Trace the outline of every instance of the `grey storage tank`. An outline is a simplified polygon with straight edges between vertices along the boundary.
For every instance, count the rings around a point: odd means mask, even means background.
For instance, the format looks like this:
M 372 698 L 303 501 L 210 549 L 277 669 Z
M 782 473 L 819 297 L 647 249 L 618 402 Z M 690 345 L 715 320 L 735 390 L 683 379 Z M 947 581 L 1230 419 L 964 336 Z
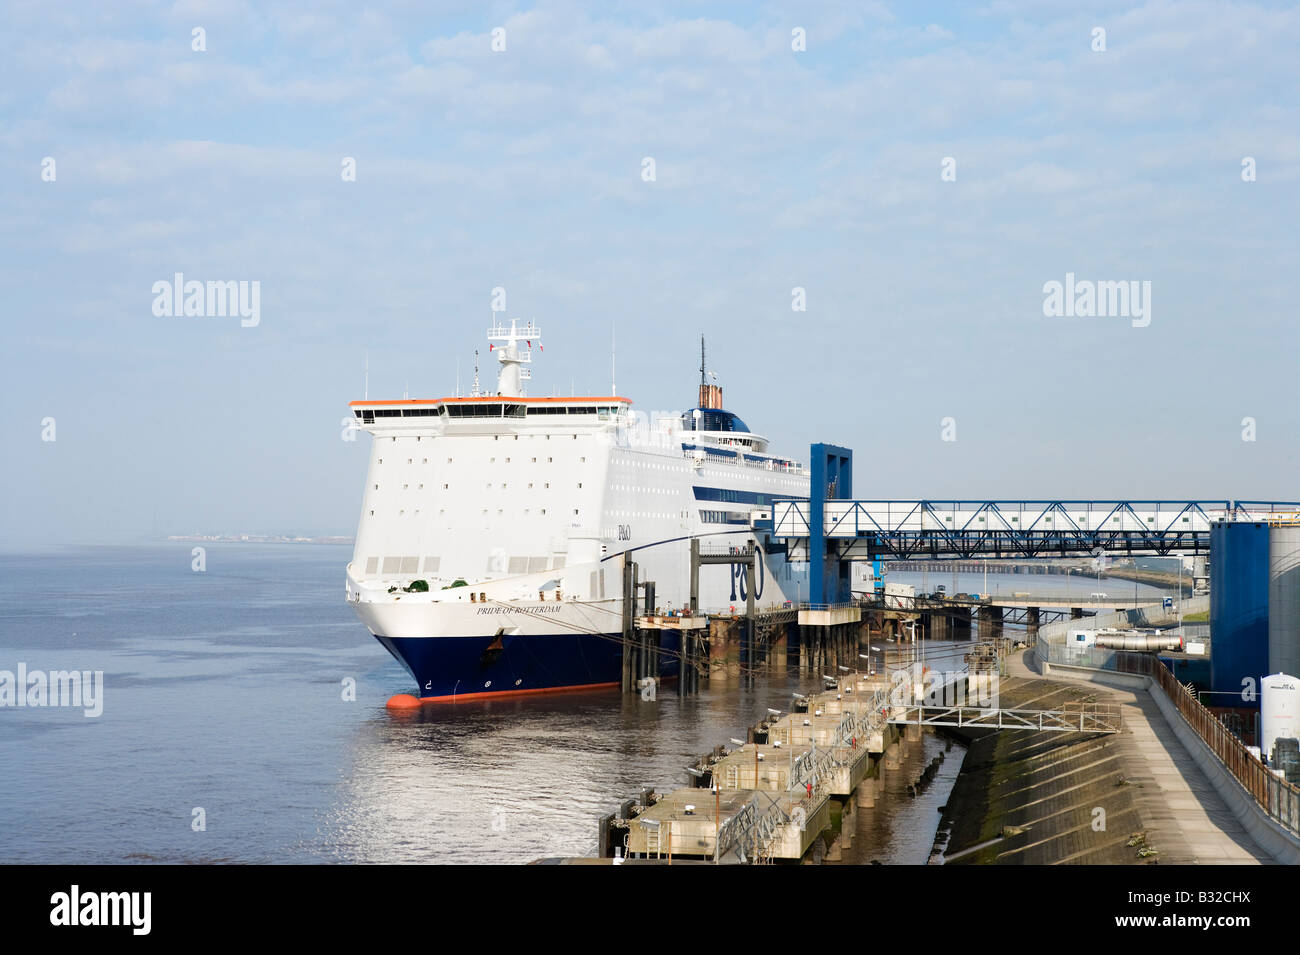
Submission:
M 1300 525 L 1272 525 L 1269 530 L 1268 635 L 1269 673 L 1300 673 Z

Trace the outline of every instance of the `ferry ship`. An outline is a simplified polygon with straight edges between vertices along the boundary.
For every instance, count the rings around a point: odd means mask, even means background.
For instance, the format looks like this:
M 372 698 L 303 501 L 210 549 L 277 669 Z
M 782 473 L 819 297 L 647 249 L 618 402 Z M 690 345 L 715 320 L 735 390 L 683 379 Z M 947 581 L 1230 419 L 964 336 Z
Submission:
M 761 557 L 755 572 L 755 603 L 759 608 L 807 598 L 808 564 L 787 561 L 784 549 L 754 531 L 752 520 L 777 498 L 809 496 L 809 471 L 794 460 L 769 452 L 767 440 L 722 406 L 722 390 L 701 359 L 698 403 L 688 411 L 646 415 L 626 397 L 527 396 L 534 349 L 542 355 L 540 327 L 517 320 L 488 329 L 489 353 L 498 363 L 496 389 L 442 399 L 353 400 L 354 425 L 373 436 L 354 554 L 347 567 L 346 598 L 378 641 L 411 673 L 423 701 L 447 701 L 620 685 L 623 561 L 635 560 L 642 580 L 654 581 L 659 611 L 686 609 L 690 593 L 690 544 L 694 537 L 704 550 L 754 544 Z M 732 612 L 746 601 L 744 568 L 713 565 L 699 572 L 699 609 L 707 614 Z M 674 648 L 664 645 L 662 676 L 675 672 Z

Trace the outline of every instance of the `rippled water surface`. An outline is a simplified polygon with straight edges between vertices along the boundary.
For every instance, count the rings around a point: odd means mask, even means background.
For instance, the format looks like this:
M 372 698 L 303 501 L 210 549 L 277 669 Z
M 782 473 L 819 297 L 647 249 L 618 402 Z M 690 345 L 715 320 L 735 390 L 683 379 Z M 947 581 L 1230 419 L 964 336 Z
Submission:
M 411 679 L 365 630 L 344 602 L 344 570 L 351 548 L 325 545 L 208 545 L 205 573 L 191 571 L 191 544 L 102 549 L 60 555 L 0 556 L 0 670 L 103 670 L 105 686 L 102 716 L 87 719 L 79 709 L 0 708 L 0 761 L 6 773 L 0 792 L 0 862 L 230 861 L 253 862 L 524 862 L 545 856 L 588 854 L 595 846 L 597 817 L 645 786 L 677 787 L 695 755 L 744 732 L 770 706 L 784 709 L 799 680 L 783 675 L 760 679 L 753 688 L 715 679 L 698 697 L 681 699 L 670 686 L 652 703 L 607 691 L 428 707 L 415 716 L 391 716 L 383 704 L 394 693 L 411 691 Z M 356 702 L 342 699 L 347 678 L 356 680 Z M 207 829 L 194 831 L 195 809 L 202 809 Z

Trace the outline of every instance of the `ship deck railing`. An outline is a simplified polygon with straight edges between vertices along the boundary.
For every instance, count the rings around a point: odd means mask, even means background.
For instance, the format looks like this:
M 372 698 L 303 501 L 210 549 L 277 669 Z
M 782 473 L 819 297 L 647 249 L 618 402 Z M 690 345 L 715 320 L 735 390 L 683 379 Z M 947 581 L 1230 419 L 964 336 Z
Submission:
M 714 454 L 710 455 L 706 448 L 699 448 L 704 452 L 709 463 L 720 464 L 753 469 L 805 476 L 809 474 L 809 469 L 796 462 L 783 462 L 773 458 L 760 461 L 749 460 L 744 457 L 744 452 L 740 449 L 717 449 L 722 450 L 735 451 L 736 456 Z M 694 461 L 696 454 L 696 450 L 682 451 L 682 457 Z M 773 465 L 770 469 L 767 465 L 769 459 Z

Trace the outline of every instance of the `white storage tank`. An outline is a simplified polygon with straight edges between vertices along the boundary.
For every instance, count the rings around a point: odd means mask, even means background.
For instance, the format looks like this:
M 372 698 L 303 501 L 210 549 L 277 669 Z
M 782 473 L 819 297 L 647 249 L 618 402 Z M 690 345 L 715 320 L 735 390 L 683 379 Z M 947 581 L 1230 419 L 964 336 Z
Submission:
M 1276 741 L 1280 738 L 1296 738 L 1300 732 L 1300 680 L 1284 673 L 1277 673 L 1263 678 L 1261 692 L 1261 729 L 1260 748 L 1273 766 Z
M 1268 637 L 1268 668 L 1275 673 L 1300 673 L 1300 525 L 1274 525 L 1269 528 Z

